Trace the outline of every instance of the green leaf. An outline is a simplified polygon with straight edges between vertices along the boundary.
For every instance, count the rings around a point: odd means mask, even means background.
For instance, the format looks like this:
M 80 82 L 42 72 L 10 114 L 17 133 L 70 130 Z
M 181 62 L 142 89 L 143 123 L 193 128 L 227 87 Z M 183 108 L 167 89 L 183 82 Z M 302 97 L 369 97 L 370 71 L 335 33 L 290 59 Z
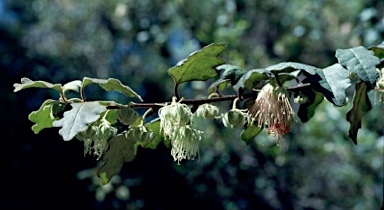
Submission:
M 319 69 L 313 66 L 308 65 L 300 63 L 292 62 L 285 62 L 270 66 L 265 69 L 275 74 L 278 73 L 288 73 L 293 72 L 297 70 L 303 70 L 312 75 L 316 74 L 316 73 Z
M 244 75 L 245 71 L 239 67 L 233 65 L 225 64 L 217 67 L 215 68 L 218 70 L 224 71 L 221 77 L 225 80 L 229 80 L 233 86 L 234 85 L 235 85 L 242 76 Z
M 98 120 L 101 114 L 107 109 L 98 102 L 94 101 L 95 102 L 73 103 L 71 104 L 72 108 L 71 110 L 64 112 L 63 118 L 52 123 L 54 127 L 63 127 L 59 131 L 59 133 L 63 138 L 66 142 L 70 140 L 77 135 L 77 133 L 87 130 L 88 125 Z
M 242 131 L 241 136 L 242 140 L 248 145 L 253 138 L 255 137 L 262 131 L 263 127 L 260 127 L 253 123 L 252 124 L 247 127 L 247 128 Z
M 143 101 L 140 95 L 139 95 L 135 92 L 129 87 L 125 85 L 123 85 L 119 80 L 112 78 L 107 79 L 109 80 L 93 78 L 84 77 L 82 86 L 83 90 L 87 85 L 94 83 L 98 84 L 99 85 L 104 89 L 108 91 L 116 91 L 121 93 L 129 97 L 135 97 L 139 99 L 141 101 Z
M 336 57 L 338 60 L 338 62 L 352 72 L 357 74 L 361 79 L 367 83 L 369 90 L 374 88 L 376 81 L 380 74 L 376 70 L 376 65 L 381 61 L 377 57 L 373 56 L 374 52 L 367 50 L 365 47 L 359 46 L 358 47 L 347 49 L 337 49 L 336 53 Z
M 231 81 L 228 79 L 218 79 L 218 80 L 211 84 L 208 90 L 210 94 L 211 93 L 215 92 L 218 88 L 221 91 L 223 91 L 226 87 Z
M 383 59 L 384 57 L 384 41 L 383 43 L 377 46 L 372 47 L 368 48 L 370 50 L 374 52 L 374 56 L 378 57 L 379 59 Z
M 305 103 L 300 105 L 298 112 L 298 116 L 304 124 L 305 121 L 306 122 L 307 122 L 314 116 L 316 107 L 323 101 L 324 97 L 325 96 L 321 93 L 316 91 L 310 90 L 312 89 L 308 89 L 302 92 L 308 98 L 308 102 Z
M 131 139 L 127 139 L 125 135 L 118 135 L 109 141 L 109 147 L 105 154 L 103 155 L 103 159 L 104 165 L 99 169 L 97 173 L 103 185 L 107 184 L 115 174 L 116 175 L 119 173 L 124 163 L 132 161 L 136 156 L 134 147 L 135 141 Z
M 366 113 L 371 110 L 372 106 L 369 98 L 367 92 L 368 89 L 366 83 L 360 82 L 356 84 L 356 90 L 354 96 L 352 109 L 347 113 L 346 118 L 349 123 L 350 121 L 349 136 L 356 145 L 357 143 L 357 135 L 358 131 L 361 127 L 361 122 L 364 115 Z
M 225 63 L 225 61 L 217 57 L 219 54 L 225 50 L 224 44 L 220 43 L 214 43 L 205 47 L 198 51 L 191 53 L 188 58 L 180 61 L 175 66 L 171 68 L 167 71 L 173 78 L 175 83 L 178 84 L 189 81 L 205 81 L 218 75 L 214 69 L 217 66 Z
M 161 119 L 157 118 L 146 124 L 145 127 L 149 130 L 153 132 L 154 136 L 152 140 L 146 143 L 144 142 L 137 142 L 135 145 L 136 149 L 139 145 L 144 148 L 148 148 L 153 149 L 153 150 L 157 148 L 158 144 L 164 140 L 163 135 L 161 135 L 160 130 L 160 120 Z
M 346 100 L 346 90 L 351 84 L 351 82 L 349 78 L 349 72 L 345 69 L 339 64 L 335 64 L 326 68 L 321 71 L 317 71 L 317 74 L 322 78 L 319 82 L 320 85 L 327 90 L 330 91 L 331 95 L 327 93 L 325 93 L 320 90 L 319 91 L 323 93 L 327 98 L 329 100 L 337 106 L 342 106 L 345 104 Z
M 28 78 L 24 77 L 21 80 L 21 84 L 17 83 L 14 84 L 14 92 L 17 92 L 24 89 L 31 88 L 46 88 L 53 89 L 61 93 L 63 89 L 61 85 L 62 84 L 53 84 L 43 81 L 33 81 Z
M 76 92 L 79 92 L 81 87 L 82 87 L 82 81 L 78 80 L 74 80 L 76 81 L 72 81 L 67 83 L 63 86 L 63 91 L 65 92 L 69 90 Z
M 235 90 L 239 90 L 240 88 L 244 89 L 246 88 L 250 90 L 251 90 L 258 85 L 261 81 L 269 79 L 270 76 L 272 76 L 269 71 L 268 71 L 264 69 L 254 69 L 247 72 L 239 79 L 238 83 L 234 86 Z
M 32 129 L 36 135 L 37 134 L 44 128 L 49 128 L 53 127 L 53 122 L 59 118 L 55 118 L 52 114 L 52 107 L 55 100 L 49 99 L 43 103 L 38 111 L 34 111 L 29 114 L 28 119 L 36 124 L 32 125 Z

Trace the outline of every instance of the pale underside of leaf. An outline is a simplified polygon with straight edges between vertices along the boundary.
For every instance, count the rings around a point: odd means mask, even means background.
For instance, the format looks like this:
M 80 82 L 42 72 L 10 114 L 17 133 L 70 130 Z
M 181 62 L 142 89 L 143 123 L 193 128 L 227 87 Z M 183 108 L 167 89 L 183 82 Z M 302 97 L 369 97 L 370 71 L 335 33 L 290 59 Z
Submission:
M 106 108 L 98 102 L 94 101 L 95 102 L 73 103 L 71 104 L 72 108 L 71 110 L 65 112 L 63 118 L 52 123 L 54 127 L 63 127 L 59 131 L 59 133 L 63 138 L 66 142 L 74 138 L 78 133 L 87 130 L 88 125 L 98 120 L 100 116 L 100 114 L 106 111 Z
M 53 127 L 53 123 L 56 119 L 51 113 L 52 105 L 54 101 L 55 100 L 49 99 L 43 103 L 39 109 L 39 110 L 31 112 L 28 117 L 29 120 L 35 123 L 32 127 L 32 131 L 33 130 L 35 134 L 37 134 L 42 130 L 45 128 L 49 128 Z
M 346 68 L 352 72 L 357 74 L 361 79 L 370 85 L 370 89 L 374 87 L 376 81 L 380 74 L 376 70 L 376 65 L 381 61 L 375 56 L 373 51 L 367 50 L 365 47 L 359 46 L 354 48 L 348 49 L 338 49 L 336 52 L 336 56 L 338 60 L 341 65 L 346 66 Z
M 53 89 L 61 93 L 63 89 L 61 85 L 62 84 L 54 84 L 43 81 L 32 81 L 31 79 L 24 77 L 23 77 L 20 84 L 18 83 L 16 83 L 12 86 L 14 86 L 14 92 L 17 92 L 24 89 L 31 88 L 44 88 Z
M 322 71 L 318 71 L 317 74 L 319 74 L 322 79 L 318 83 L 324 88 L 331 92 L 332 92 L 333 96 L 332 100 L 335 105 L 338 106 L 342 106 L 345 104 L 346 98 L 346 90 L 351 84 L 351 82 L 349 78 L 348 80 L 349 74 L 349 73 L 344 67 L 339 64 L 335 64 L 333 65 L 323 69 Z

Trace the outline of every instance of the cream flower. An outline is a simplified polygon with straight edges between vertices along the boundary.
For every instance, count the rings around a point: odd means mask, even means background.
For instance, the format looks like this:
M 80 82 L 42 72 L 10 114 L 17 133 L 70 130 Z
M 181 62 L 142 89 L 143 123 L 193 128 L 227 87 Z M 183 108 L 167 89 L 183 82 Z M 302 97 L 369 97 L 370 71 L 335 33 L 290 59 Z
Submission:
M 172 133 L 171 140 L 172 147 L 171 152 L 172 157 L 173 155 L 174 161 L 178 162 L 180 165 L 180 161 L 184 159 L 191 159 L 193 160 L 198 154 L 198 145 L 201 140 L 203 136 L 203 132 L 199 130 L 191 128 L 188 124 L 187 126 L 182 126 L 178 129 L 177 129 Z

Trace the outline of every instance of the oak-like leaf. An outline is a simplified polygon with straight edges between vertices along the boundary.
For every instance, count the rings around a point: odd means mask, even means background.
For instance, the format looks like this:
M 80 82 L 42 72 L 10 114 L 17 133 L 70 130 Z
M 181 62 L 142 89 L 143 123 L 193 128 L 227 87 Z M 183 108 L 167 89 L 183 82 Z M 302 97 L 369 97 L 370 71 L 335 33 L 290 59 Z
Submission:
M 133 139 L 129 139 L 124 135 L 120 134 L 113 138 L 109 142 L 109 147 L 105 154 L 103 155 L 103 159 L 104 165 L 99 169 L 97 173 L 103 185 L 107 184 L 113 176 L 117 175 L 120 171 L 125 162 L 129 162 L 135 159 L 136 154 L 134 145 L 136 141 Z
M 95 78 L 84 77 L 83 80 L 82 88 L 84 89 L 87 85 L 94 83 L 98 84 L 99 86 L 108 91 L 116 91 L 121 93 L 129 97 L 135 97 L 137 98 L 141 101 L 143 101 L 140 95 L 139 95 L 129 87 L 125 85 L 124 85 L 118 80 L 113 78 L 109 78 L 108 80 L 103 79 L 99 79 Z
M 367 92 L 367 87 L 366 83 L 360 82 L 356 84 L 356 88 L 353 101 L 353 105 L 351 109 L 349 111 L 346 116 L 347 121 L 350 122 L 349 135 L 349 136 L 354 143 L 357 144 L 357 135 L 358 131 L 361 127 L 361 125 L 362 119 L 365 114 L 366 113 L 371 110 L 372 106 L 369 98 Z
M 224 43 L 214 43 L 205 47 L 198 51 L 196 51 L 190 54 L 189 57 L 178 62 L 175 66 L 171 68 L 167 71 L 173 78 L 175 83 L 178 84 L 189 81 L 205 81 L 218 75 L 214 69 L 215 67 L 225 63 L 225 61 L 217 56 L 225 50 Z
M 39 109 L 39 110 L 31 112 L 28 117 L 29 120 L 35 123 L 32 127 L 32 129 L 36 135 L 37 134 L 44 128 L 49 128 L 53 127 L 53 122 L 58 119 L 54 117 L 51 112 L 52 112 L 52 106 L 55 101 L 56 100 L 48 99 L 43 103 Z
M 16 83 L 12 86 L 14 86 L 14 92 L 17 92 L 24 89 L 31 88 L 44 88 L 53 89 L 59 92 L 60 93 L 62 92 L 63 88 L 61 84 L 53 84 L 48 82 L 42 81 L 32 81 L 31 79 L 24 77 L 21 79 L 21 83 Z
M 87 130 L 88 125 L 98 120 L 101 114 L 107 109 L 98 102 L 94 101 L 95 102 L 73 103 L 71 104 L 72 108 L 71 110 L 64 112 L 63 118 L 52 123 L 54 127 L 63 127 L 59 131 L 59 133 L 63 138 L 66 142 L 74 138 L 78 133 Z
M 366 49 L 365 47 L 360 46 L 348 49 L 336 49 L 336 57 L 339 63 L 344 66 L 349 70 L 354 73 L 360 78 L 368 84 L 368 90 L 373 89 L 375 85 L 376 81 L 380 74 L 376 70 L 376 65 L 381 61 L 375 55 L 374 57 L 374 52 Z

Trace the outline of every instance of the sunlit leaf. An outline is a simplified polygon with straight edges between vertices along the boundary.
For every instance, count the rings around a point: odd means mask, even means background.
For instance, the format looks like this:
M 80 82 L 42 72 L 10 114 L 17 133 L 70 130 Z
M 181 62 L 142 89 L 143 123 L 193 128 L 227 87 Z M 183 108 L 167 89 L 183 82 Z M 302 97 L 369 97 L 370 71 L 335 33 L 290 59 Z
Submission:
M 118 135 L 109 141 L 109 147 L 105 154 L 103 155 L 103 159 L 104 165 L 99 169 L 97 173 L 103 185 L 107 184 L 113 176 L 117 175 L 120 171 L 125 162 L 133 161 L 136 155 L 134 145 L 136 141 L 132 139 L 127 139 L 125 135 Z
M 347 49 L 337 49 L 336 53 L 336 57 L 341 65 L 345 66 L 349 70 L 354 73 L 360 78 L 367 83 L 369 90 L 374 88 L 376 81 L 380 74 L 376 70 L 376 65 L 381 61 L 375 56 L 373 51 L 367 50 L 365 47 L 359 46 L 358 47 Z
M 17 92 L 24 89 L 31 88 L 47 88 L 56 90 L 60 93 L 61 93 L 63 89 L 61 85 L 62 84 L 53 84 L 43 81 L 33 81 L 28 78 L 24 77 L 21 80 L 21 84 L 17 83 L 14 84 L 14 92 Z
M 135 97 L 139 99 L 141 101 L 143 101 L 140 95 L 139 95 L 129 87 L 125 85 L 123 85 L 119 80 L 112 78 L 107 79 L 109 80 L 93 78 L 84 77 L 82 86 L 83 90 L 87 85 L 94 83 L 98 84 L 99 85 L 104 89 L 108 91 L 116 91 L 121 93 L 129 97 Z
M 41 130 L 45 128 L 49 128 L 53 127 L 53 122 L 58 119 L 54 117 L 51 113 L 52 105 L 54 101 L 55 100 L 48 99 L 43 103 L 39 109 L 39 110 L 31 112 L 28 117 L 29 120 L 35 123 L 32 127 L 32 131 L 33 130 L 35 134 L 38 134 Z
M 64 92 L 69 90 L 77 92 L 79 92 L 81 87 L 82 87 L 82 81 L 78 80 L 73 81 L 69 82 L 64 85 L 63 86 L 63 90 Z
M 367 92 L 367 87 L 366 83 L 360 82 L 356 85 L 356 90 L 354 96 L 352 109 L 347 113 L 346 118 L 349 123 L 350 121 L 349 136 L 356 145 L 357 143 L 357 135 L 358 131 L 361 127 L 361 123 L 362 119 L 365 114 L 366 113 L 371 110 L 372 106 L 369 98 Z
M 66 142 L 74 138 L 78 133 L 87 130 L 88 125 L 98 120 L 100 116 L 100 114 L 106 111 L 106 108 L 97 102 L 86 102 L 82 103 L 71 103 L 72 109 L 65 112 L 63 118 L 52 123 L 54 127 L 63 127 L 59 131 L 59 133 L 63 138 Z
M 219 54 L 225 50 L 224 44 L 220 43 L 214 43 L 205 47 L 198 51 L 196 51 L 190 54 L 189 57 L 177 63 L 177 65 L 169 69 L 168 68 L 168 72 L 173 78 L 175 83 L 178 84 L 189 81 L 205 81 L 218 75 L 214 69 L 217 66 L 225 63 L 225 61 L 217 57 Z

